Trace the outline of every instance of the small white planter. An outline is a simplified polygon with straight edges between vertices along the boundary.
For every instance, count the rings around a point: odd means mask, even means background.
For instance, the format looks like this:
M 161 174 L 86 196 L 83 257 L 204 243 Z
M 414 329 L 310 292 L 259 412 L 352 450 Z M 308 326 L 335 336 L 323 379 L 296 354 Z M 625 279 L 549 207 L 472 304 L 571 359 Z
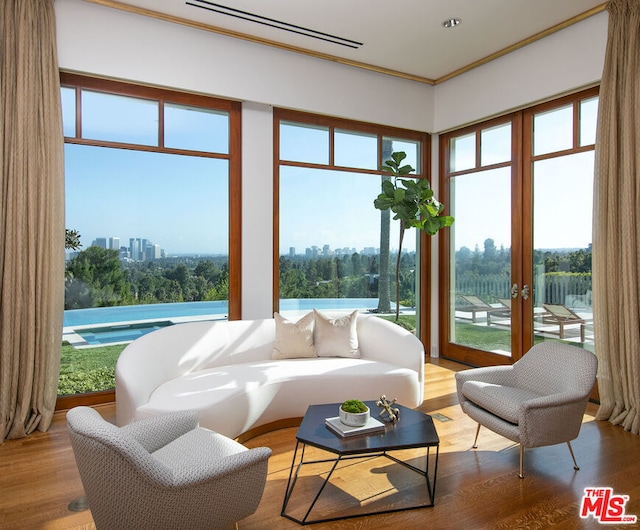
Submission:
M 354 427 L 358 427 L 366 425 L 368 421 L 370 416 L 370 412 L 368 408 L 365 412 L 357 413 L 352 413 L 344 411 L 340 406 L 339 408 L 339 417 L 341 422 L 346 425 Z

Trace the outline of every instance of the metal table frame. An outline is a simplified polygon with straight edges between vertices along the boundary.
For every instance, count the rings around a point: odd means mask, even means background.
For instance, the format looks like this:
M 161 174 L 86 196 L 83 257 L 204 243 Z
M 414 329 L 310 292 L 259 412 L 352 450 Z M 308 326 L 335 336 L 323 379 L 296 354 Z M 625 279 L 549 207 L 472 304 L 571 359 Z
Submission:
M 310 406 L 296 436 L 297 440 L 292 461 L 281 512 L 282 516 L 303 525 L 341 520 L 370 515 L 390 513 L 414 509 L 434 507 L 439 450 L 439 441 L 431 416 L 401 406 L 400 420 L 397 425 L 387 425 L 385 433 L 372 435 L 362 435 L 352 438 L 341 438 L 324 427 L 324 419 L 337 410 L 338 404 Z M 316 519 L 310 519 L 311 512 L 339 464 L 345 460 L 384 457 L 409 469 L 424 477 L 428 502 L 409 506 Z M 327 463 L 333 463 L 326 477 L 301 520 L 287 513 L 287 508 L 292 496 L 300 471 L 304 465 Z M 424 470 L 397 458 L 390 453 L 397 450 L 426 448 L 426 462 Z M 305 450 L 308 445 L 336 454 L 336 458 L 309 460 L 305 461 Z M 426 423 L 431 432 L 426 435 L 418 433 L 414 436 L 405 432 L 403 437 L 398 437 L 397 433 L 402 430 L 409 431 L 412 425 L 412 420 L 421 424 Z M 375 402 L 366 402 L 373 412 L 375 409 Z M 377 438 L 362 442 L 368 436 L 374 436 Z M 434 463 L 430 467 L 430 461 L 433 457 Z M 403 419 L 410 425 L 403 425 Z M 433 454 L 430 448 L 436 448 Z M 322 418 L 321 425 L 317 423 Z

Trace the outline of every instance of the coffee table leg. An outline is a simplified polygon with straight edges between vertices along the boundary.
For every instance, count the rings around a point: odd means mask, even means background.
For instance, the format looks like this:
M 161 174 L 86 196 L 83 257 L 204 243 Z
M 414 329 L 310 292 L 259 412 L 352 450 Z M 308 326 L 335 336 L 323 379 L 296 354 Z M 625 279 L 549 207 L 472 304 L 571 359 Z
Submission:
M 293 456 L 288 480 L 282 507 L 281 515 L 285 515 L 284 513 L 294 487 L 297 480 L 298 474 L 303 462 L 304 458 L 304 454 L 305 444 L 302 445 L 301 457 L 294 476 L 293 475 L 293 471 L 295 466 L 296 459 L 300 443 L 301 442 L 297 441 Z M 292 475 L 293 477 L 293 482 L 292 481 Z
M 301 442 L 297 441 L 293 457 L 288 480 L 281 512 L 281 516 L 283 516 L 301 524 L 305 525 L 312 510 L 330 479 L 335 469 L 342 458 L 341 456 L 334 460 L 324 460 L 324 462 L 333 461 L 333 464 L 323 483 L 309 507 L 303 518 L 300 520 L 294 518 L 285 513 L 286 508 L 290 499 L 298 477 L 299 472 L 304 462 L 304 454 L 306 446 L 303 442 L 302 446 L 300 459 L 294 476 L 293 470 L 296 465 L 297 454 L 300 443 Z M 313 461 L 317 463 L 322 461 Z
M 304 516 L 302 520 L 302 524 L 305 524 L 312 510 L 328 482 L 329 482 L 331 476 L 337 465 L 341 460 L 341 456 L 337 456 L 339 457 L 334 461 L 333 465 L 327 475 L 326 478 Z

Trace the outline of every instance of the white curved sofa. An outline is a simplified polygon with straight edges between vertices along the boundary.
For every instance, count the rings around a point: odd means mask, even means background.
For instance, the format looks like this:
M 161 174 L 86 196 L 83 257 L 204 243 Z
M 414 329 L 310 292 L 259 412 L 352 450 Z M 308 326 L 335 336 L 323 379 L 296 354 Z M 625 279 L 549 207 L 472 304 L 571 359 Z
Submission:
M 150 333 L 134 341 L 123 350 L 116 364 L 116 423 L 121 426 L 136 420 L 168 412 L 188 409 L 197 410 L 200 425 L 232 438 L 279 420 L 302 417 L 310 404 L 340 402 L 349 399 L 373 400 L 384 394 L 389 398 L 397 398 L 400 404 L 413 408 L 422 404 L 424 388 L 424 350 L 422 344 L 414 335 L 397 325 L 372 315 L 359 314 L 356 323 L 360 358 L 320 357 L 274 360 L 275 319 L 203 322 L 179 324 Z

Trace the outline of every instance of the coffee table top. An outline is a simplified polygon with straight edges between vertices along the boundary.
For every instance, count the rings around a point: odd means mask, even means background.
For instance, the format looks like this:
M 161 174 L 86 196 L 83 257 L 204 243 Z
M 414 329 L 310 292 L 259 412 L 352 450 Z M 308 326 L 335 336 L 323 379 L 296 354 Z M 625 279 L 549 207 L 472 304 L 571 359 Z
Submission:
M 390 422 L 385 421 L 385 432 L 365 434 L 342 438 L 327 428 L 324 419 L 337 416 L 340 403 L 331 404 L 313 405 L 309 406 L 296 435 L 297 441 L 341 455 L 378 452 L 388 450 L 396 450 L 439 445 L 439 439 L 431 416 L 416 410 L 395 404 L 400 411 L 399 420 L 395 425 Z M 365 401 L 366 405 L 370 408 L 372 416 L 377 418 L 380 410 L 375 401 Z

